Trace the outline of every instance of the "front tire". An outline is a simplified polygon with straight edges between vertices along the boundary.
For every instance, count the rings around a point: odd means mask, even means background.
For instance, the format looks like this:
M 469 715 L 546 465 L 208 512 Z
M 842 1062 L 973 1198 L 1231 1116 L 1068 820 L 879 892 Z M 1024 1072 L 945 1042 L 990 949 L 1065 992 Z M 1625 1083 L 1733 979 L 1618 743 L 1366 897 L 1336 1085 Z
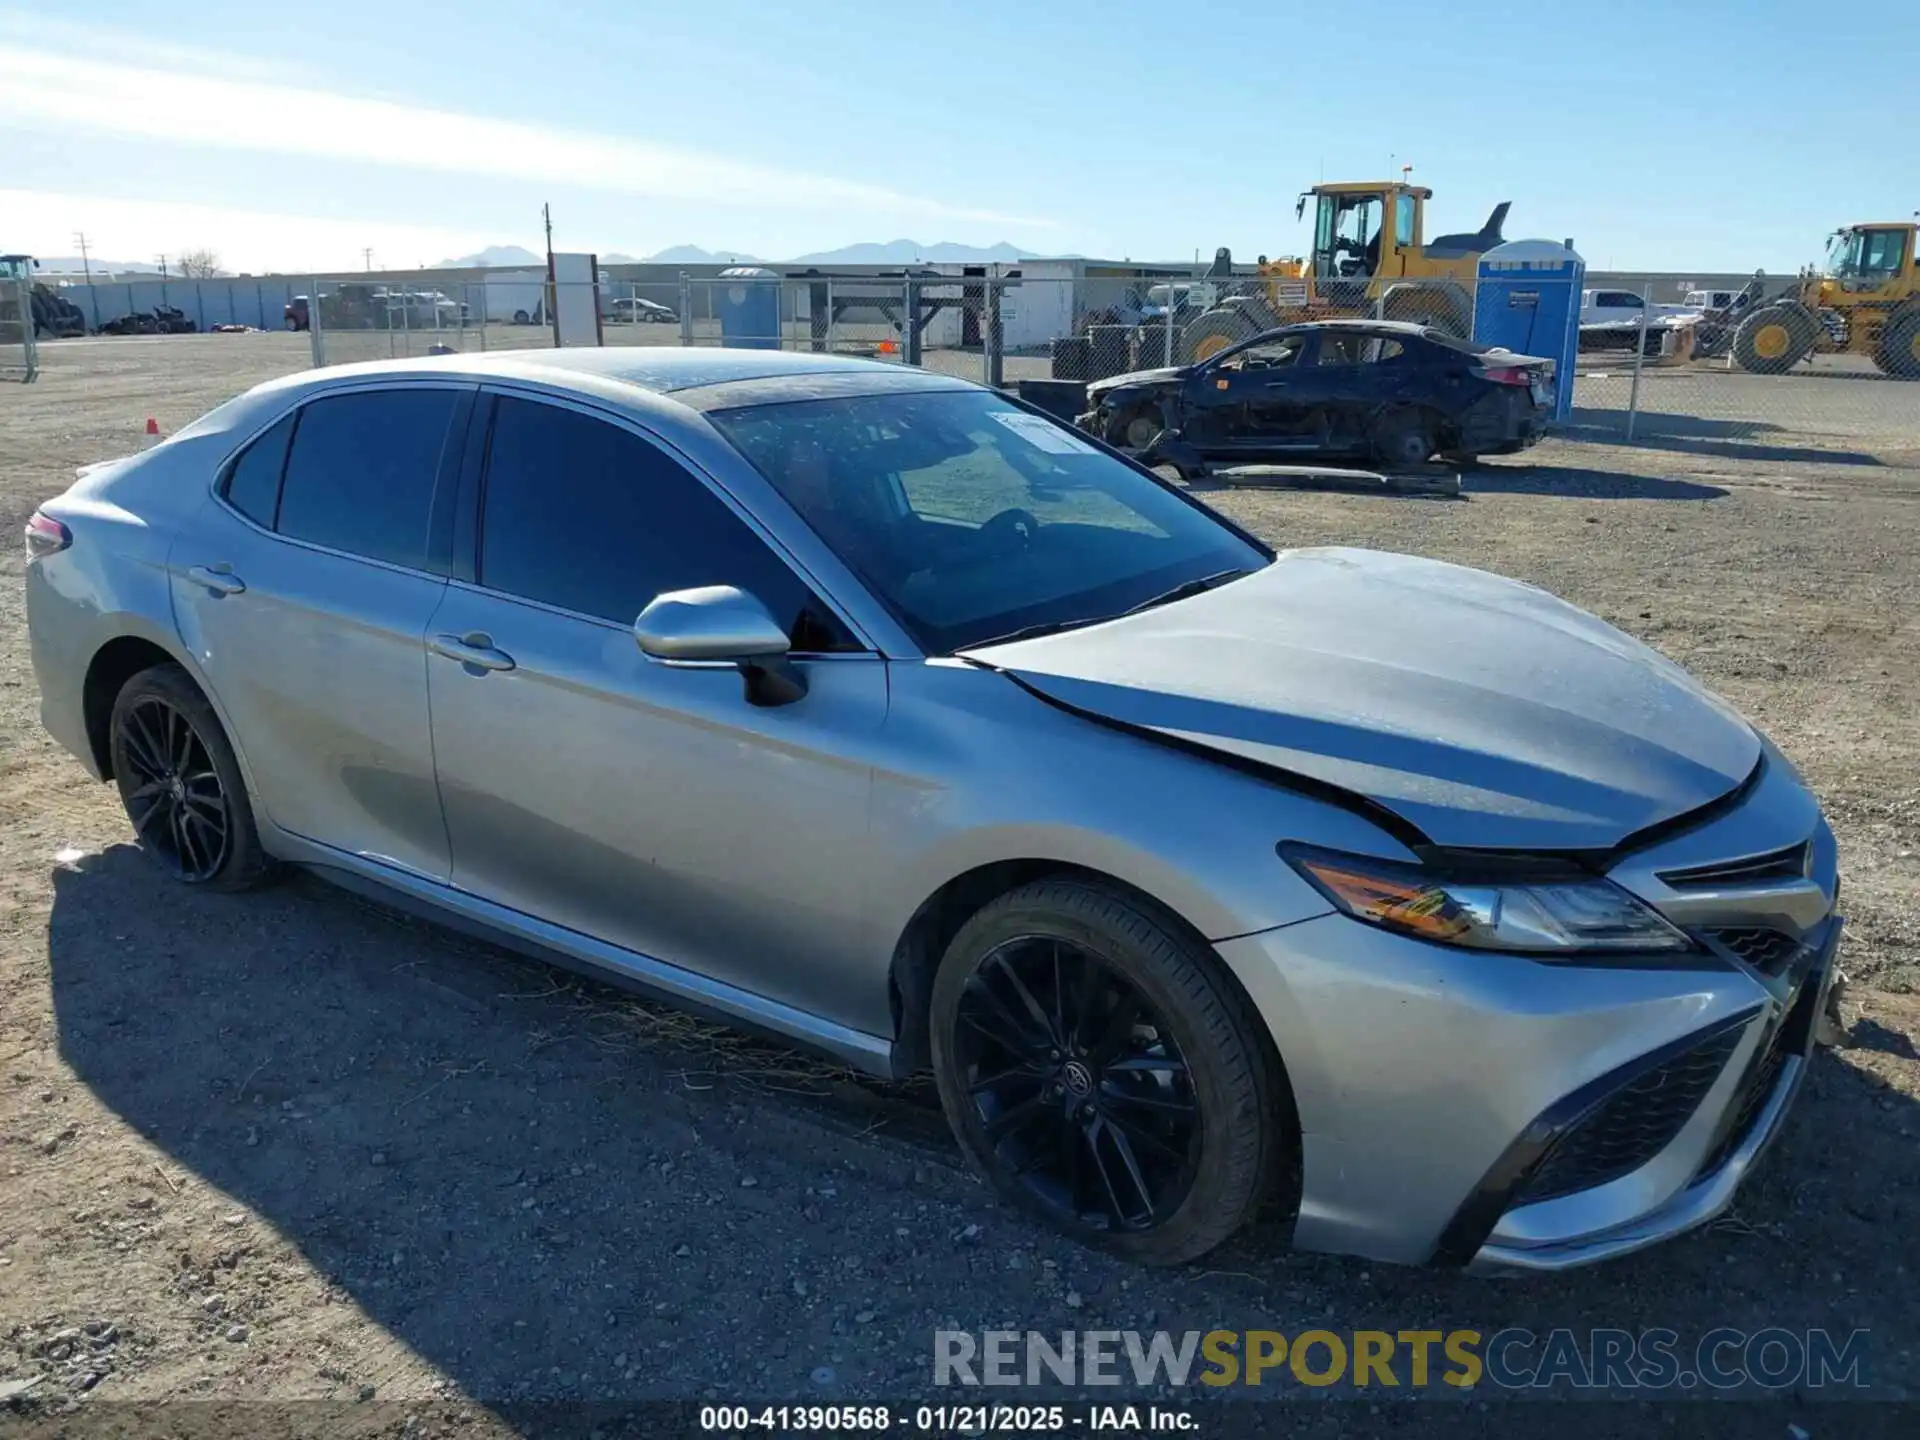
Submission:
M 1743 321 L 1735 335 L 1733 345 L 1735 359 L 1742 369 L 1757 374 L 1783 374 L 1811 353 L 1818 338 L 1818 327 L 1802 310 L 1790 306 L 1774 305 L 1757 310 Z
M 1161 432 L 1163 428 L 1159 407 L 1151 403 L 1132 407 L 1111 419 L 1106 428 L 1105 440 L 1117 448 L 1137 453 L 1146 451 Z
M 108 725 L 114 780 L 143 852 L 176 881 L 217 890 L 240 890 L 259 884 L 273 873 L 275 864 L 262 847 L 238 763 L 211 706 L 181 666 L 166 663 L 140 672 L 126 682 L 116 699 Z
M 1082 1242 L 1153 1264 L 1181 1264 L 1217 1247 L 1255 1216 L 1284 1138 L 1258 1022 L 1209 954 L 1148 905 L 1098 883 L 1063 876 L 1030 883 L 989 903 L 960 930 L 942 959 L 931 997 L 931 1051 L 942 1106 L 962 1148 L 1005 1198 L 1030 1215 Z

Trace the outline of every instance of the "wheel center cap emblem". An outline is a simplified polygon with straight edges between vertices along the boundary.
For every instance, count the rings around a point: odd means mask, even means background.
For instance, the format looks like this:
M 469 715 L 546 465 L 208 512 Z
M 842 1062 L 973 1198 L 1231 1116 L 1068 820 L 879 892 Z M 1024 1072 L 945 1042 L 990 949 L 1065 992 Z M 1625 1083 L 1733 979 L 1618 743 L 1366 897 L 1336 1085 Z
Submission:
M 1090 1094 L 1094 1088 L 1092 1076 L 1087 1067 L 1077 1060 L 1067 1062 L 1063 1072 L 1063 1079 L 1067 1088 L 1072 1094 L 1083 1097 Z

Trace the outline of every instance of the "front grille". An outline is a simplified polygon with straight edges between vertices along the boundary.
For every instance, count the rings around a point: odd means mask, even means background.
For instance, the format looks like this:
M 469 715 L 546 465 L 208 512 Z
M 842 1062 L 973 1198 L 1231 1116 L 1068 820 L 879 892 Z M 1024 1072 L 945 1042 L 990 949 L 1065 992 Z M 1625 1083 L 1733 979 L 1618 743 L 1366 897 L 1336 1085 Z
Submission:
M 1776 976 L 1784 972 L 1802 948 L 1802 943 L 1797 937 L 1769 927 L 1730 927 L 1710 929 L 1704 933 L 1767 975 Z
M 1675 890 L 1752 886 L 1774 881 L 1804 878 L 1807 873 L 1810 853 L 1810 842 L 1802 842 L 1797 845 L 1766 853 L 1723 862 L 1660 872 L 1658 878 Z
M 1706 1040 L 1672 1060 L 1633 1079 L 1600 1101 L 1561 1136 L 1522 1186 L 1515 1203 L 1530 1204 L 1606 1184 L 1638 1169 L 1670 1144 L 1694 1113 L 1721 1073 L 1744 1031 L 1736 1026 Z

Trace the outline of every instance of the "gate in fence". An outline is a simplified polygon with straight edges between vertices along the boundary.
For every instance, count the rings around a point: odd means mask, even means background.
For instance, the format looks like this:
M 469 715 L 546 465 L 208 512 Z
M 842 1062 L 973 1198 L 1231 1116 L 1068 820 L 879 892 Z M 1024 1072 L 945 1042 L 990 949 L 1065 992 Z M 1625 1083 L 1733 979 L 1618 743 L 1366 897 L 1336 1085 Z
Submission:
M 31 383 L 39 373 L 30 260 L 21 256 L 0 256 L 0 379 Z

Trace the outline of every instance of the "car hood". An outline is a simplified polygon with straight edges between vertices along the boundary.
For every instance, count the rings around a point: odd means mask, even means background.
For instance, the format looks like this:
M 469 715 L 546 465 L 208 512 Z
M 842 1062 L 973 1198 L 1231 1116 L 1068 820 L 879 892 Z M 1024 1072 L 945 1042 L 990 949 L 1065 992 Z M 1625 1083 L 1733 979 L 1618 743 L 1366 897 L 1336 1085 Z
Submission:
M 1608 849 L 1638 830 L 1706 805 L 1743 784 L 1759 761 L 1762 741 L 1737 711 L 1648 647 L 1536 587 L 1446 563 L 1358 549 L 1318 548 L 1284 552 L 1265 570 L 1201 595 L 1081 629 L 969 651 L 1043 696 L 1093 716 L 1214 750 L 1367 798 L 1396 814 L 1440 846 L 1565 850 Z
M 1095 396 L 1120 388 L 1156 384 L 1179 380 L 1187 374 L 1190 367 L 1163 367 L 1137 371 L 1110 377 L 1091 383 L 1088 387 L 1088 395 Z

